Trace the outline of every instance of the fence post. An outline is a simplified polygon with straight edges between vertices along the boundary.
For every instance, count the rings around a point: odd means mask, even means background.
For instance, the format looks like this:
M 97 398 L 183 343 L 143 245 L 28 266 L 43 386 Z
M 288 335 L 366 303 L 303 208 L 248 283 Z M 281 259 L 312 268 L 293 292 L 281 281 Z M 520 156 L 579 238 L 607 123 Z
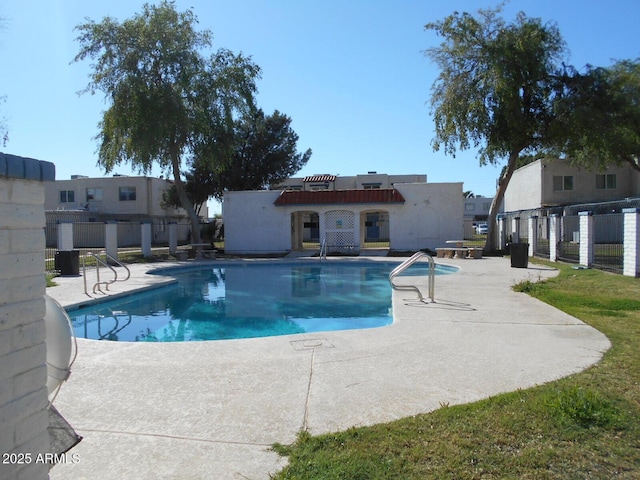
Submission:
M 627 208 L 622 210 L 624 217 L 623 252 L 624 252 L 623 265 L 623 275 L 637 277 L 640 275 L 640 208 Z
M 528 237 L 529 241 L 528 254 L 529 257 L 534 257 L 537 250 L 538 236 L 538 216 L 534 215 L 528 218 Z
M 556 262 L 558 257 L 558 246 L 560 241 L 561 229 L 561 218 L 559 214 L 550 214 L 549 217 L 549 258 L 551 262 Z
M 152 240 L 151 229 L 151 223 L 141 223 L 141 246 L 142 254 L 144 258 L 149 258 L 152 256 L 151 249 Z
M 58 223 L 58 241 L 57 243 L 59 251 L 72 251 L 74 248 L 74 242 L 73 233 L 74 227 L 73 223 L 64 222 L 66 223 Z
M 512 240 L 511 238 L 512 243 L 519 243 L 520 241 L 520 217 L 514 217 L 512 220 L 512 226 L 511 224 L 512 234 Z
M 594 259 L 594 246 L 593 223 L 593 212 L 589 211 L 579 212 L 580 237 L 579 242 L 579 263 L 584 266 L 591 267 Z
M 169 232 L 168 230 L 169 240 L 169 253 L 172 255 L 176 254 L 178 241 L 177 238 L 177 222 L 170 222 L 168 226 Z
M 105 250 L 108 255 L 118 260 L 118 227 L 117 223 L 113 222 L 106 222 L 105 227 Z
M 498 214 L 497 219 L 497 232 L 498 238 L 497 247 L 499 250 L 503 250 L 506 248 L 505 235 L 505 218 L 502 214 Z

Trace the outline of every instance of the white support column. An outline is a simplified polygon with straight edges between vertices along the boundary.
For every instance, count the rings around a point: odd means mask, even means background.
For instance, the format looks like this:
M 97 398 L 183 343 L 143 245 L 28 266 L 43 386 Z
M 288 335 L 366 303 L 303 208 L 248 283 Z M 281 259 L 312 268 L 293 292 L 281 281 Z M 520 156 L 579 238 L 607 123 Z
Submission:
M 497 216 L 497 233 L 498 237 L 497 242 L 497 248 L 500 250 L 504 250 L 506 247 L 506 235 L 505 218 L 502 216 Z
M 514 217 L 512 220 L 512 243 L 519 243 L 520 241 L 520 217 Z
M 353 243 L 356 251 L 360 251 L 361 246 L 362 244 L 360 226 L 360 211 L 353 211 L 354 218 L 353 235 Z
M 623 250 L 624 254 L 623 265 L 623 275 L 628 276 L 636 277 L 640 276 L 640 208 L 623 209 L 624 219 L 624 239 Z
M 593 212 L 587 211 L 579 212 L 580 237 L 579 246 L 579 264 L 591 268 L 594 258 L 594 247 L 593 224 Z
M 529 241 L 528 254 L 529 257 L 534 257 L 537 250 L 538 228 L 538 216 L 532 216 L 528 218 L 528 237 Z
M 557 261 L 558 255 L 558 246 L 560 241 L 561 231 L 561 218 L 559 214 L 551 214 L 548 219 L 549 223 L 549 255 L 550 261 L 554 262 Z
M 37 461 L 45 454 L 62 452 L 51 446 L 48 431 L 49 421 L 48 396 L 47 379 L 47 346 L 55 345 L 44 319 L 46 314 L 44 266 L 45 236 L 43 230 L 45 223 L 44 203 L 45 189 L 43 182 L 55 180 L 55 166 L 51 163 L 0 153 L 0 253 L 0 452 L 2 456 L 0 467 L 0 479 L 48 480 L 51 463 Z M 73 243 L 63 246 L 69 250 L 73 250 Z M 66 368 L 66 364 L 57 363 L 60 368 Z
M 149 258 L 152 256 L 151 251 L 152 236 L 151 233 L 151 223 L 141 223 L 141 246 L 142 254 L 144 258 Z
M 117 223 L 113 222 L 107 222 L 105 226 L 105 249 L 107 254 L 112 257 L 118 260 L 118 227 Z
M 169 252 L 172 255 L 176 254 L 178 241 L 177 239 L 178 235 L 177 234 L 177 222 L 170 222 L 168 225 L 169 250 Z
M 59 223 L 57 226 L 57 241 L 58 251 L 71 251 L 74 249 L 73 228 L 73 223 Z

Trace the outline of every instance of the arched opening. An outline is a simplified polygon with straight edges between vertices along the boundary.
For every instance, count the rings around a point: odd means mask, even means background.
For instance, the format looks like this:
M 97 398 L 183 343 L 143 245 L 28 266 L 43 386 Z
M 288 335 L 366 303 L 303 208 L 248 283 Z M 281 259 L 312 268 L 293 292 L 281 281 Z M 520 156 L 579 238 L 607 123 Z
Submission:
M 320 249 L 319 213 L 314 211 L 297 211 L 291 213 L 291 250 L 316 249 Z
M 389 212 L 382 210 L 375 210 L 361 212 L 361 235 L 362 243 L 361 248 L 389 248 L 390 231 L 389 226 Z

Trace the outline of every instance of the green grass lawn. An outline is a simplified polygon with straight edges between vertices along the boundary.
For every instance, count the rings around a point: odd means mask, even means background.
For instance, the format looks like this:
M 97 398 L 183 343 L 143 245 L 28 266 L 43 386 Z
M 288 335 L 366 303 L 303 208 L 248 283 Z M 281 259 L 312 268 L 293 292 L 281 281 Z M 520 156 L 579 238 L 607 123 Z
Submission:
M 640 479 L 640 280 L 593 270 L 573 270 L 570 265 L 549 264 L 560 269 L 559 277 L 537 283 L 527 281 L 514 286 L 515 290 L 531 295 L 583 320 L 607 335 L 613 345 L 599 364 L 581 373 L 538 387 L 497 396 L 475 403 L 459 406 L 444 406 L 437 411 L 371 427 L 353 428 L 339 433 L 315 436 L 302 431 L 293 445 L 275 445 L 273 449 L 289 458 L 289 465 L 272 478 L 279 479 L 403 479 Z

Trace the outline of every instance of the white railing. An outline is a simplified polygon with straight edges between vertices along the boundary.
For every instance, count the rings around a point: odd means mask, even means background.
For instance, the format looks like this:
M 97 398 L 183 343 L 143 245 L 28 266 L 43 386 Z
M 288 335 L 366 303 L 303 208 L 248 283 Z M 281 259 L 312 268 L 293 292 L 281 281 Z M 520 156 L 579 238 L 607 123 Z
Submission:
M 389 274 L 389 282 L 394 290 L 411 290 L 417 292 L 420 301 L 424 301 L 424 298 L 419 288 L 414 285 L 396 285 L 393 281 L 394 278 L 419 260 L 423 257 L 427 257 L 429 263 L 428 278 L 428 287 L 429 297 L 432 303 L 435 302 L 434 297 L 435 263 L 431 256 L 423 252 L 416 252 L 413 256 L 403 262 Z
M 327 253 L 327 249 L 326 236 L 321 243 L 320 253 L 319 257 L 321 262 L 323 262 L 325 260 L 326 260 Z
M 117 281 L 127 281 L 130 277 L 130 271 L 128 267 L 104 251 L 100 253 L 104 254 L 106 259 L 125 269 L 126 273 L 126 278 L 118 278 L 118 272 L 106 261 L 101 259 L 100 255 L 92 252 L 88 252 L 83 257 L 82 263 L 83 269 L 84 292 L 88 295 L 87 280 L 87 271 L 86 258 L 90 257 L 94 259 L 96 263 L 96 282 L 93 286 L 92 291 L 94 294 L 98 291 L 102 293 L 100 286 L 104 285 L 106 290 L 109 290 L 109 286 Z M 100 275 L 100 267 L 102 266 L 108 268 L 114 274 L 114 278 L 109 280 L 101 280 Z

